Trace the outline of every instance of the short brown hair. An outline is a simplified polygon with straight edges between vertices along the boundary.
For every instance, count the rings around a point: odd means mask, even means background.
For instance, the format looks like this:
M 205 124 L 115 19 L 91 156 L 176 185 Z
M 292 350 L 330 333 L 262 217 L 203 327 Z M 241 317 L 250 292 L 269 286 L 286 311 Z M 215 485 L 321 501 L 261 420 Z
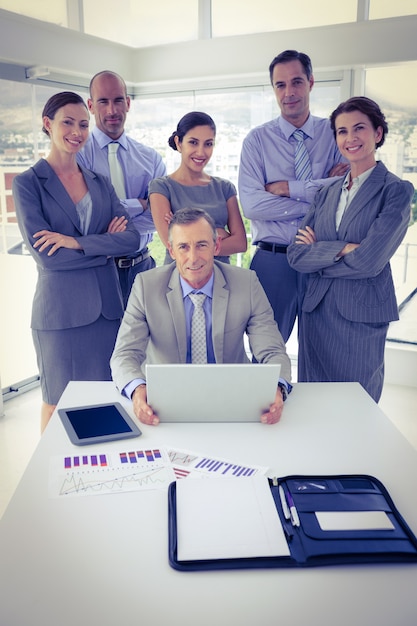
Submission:
M 336 118 L 341 114 L 355 111 L 359 111 L 368 117 L 371 122 L 374 129 L 377 130 L 380 126 L 382 129 L 382 135 L 380 141 L 376 144 L 376 148 L 381 147 L 384 143 L 386 134 L 388 134 L 388 126 L 385 117 L 377 103 L 366 97 L 353 97 L 342 103 L 334 110 L 330 117 L 330 122 L 335 138 L 336 136 Z

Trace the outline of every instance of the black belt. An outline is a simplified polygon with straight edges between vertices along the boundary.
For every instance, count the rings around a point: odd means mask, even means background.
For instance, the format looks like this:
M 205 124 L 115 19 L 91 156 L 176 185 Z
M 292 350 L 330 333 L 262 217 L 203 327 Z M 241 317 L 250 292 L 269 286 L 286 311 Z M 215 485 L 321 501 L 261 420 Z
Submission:
M 285 254 L 287 251 L 287 246 L 265 242 L 260 241 L 256 244 L 259 249 L 275 253 L 281 253 Z
M 117 267 L 122 269 L 126 269 L 134 266 L 140 263 L 146 259 L 151 255 L 150 250 L 147 248 L 141 252 L 134 258 L 128 257 L 117 258 L 115 259 Z

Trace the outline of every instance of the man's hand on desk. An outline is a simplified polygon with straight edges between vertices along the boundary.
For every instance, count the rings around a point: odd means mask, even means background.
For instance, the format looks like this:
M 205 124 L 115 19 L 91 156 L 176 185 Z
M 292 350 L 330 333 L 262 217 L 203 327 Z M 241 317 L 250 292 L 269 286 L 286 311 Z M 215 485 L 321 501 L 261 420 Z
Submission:
M 132 395 L 133 408 L 135 415 L 142 423 L 150 425 L 155 425 L 159 424 L 159 419 L 153 412 L 152 408 L 147 404 L 147 400 L 146 385 L 141 383 L 134 391 Z
M 281 417 L 284 404 L 284 401 L 280 387 L 277 390 L 275 402 L 269 406 L 269 411 L 261 416 L 261 422 L 265 424 L 274 424 L 278 422 Z

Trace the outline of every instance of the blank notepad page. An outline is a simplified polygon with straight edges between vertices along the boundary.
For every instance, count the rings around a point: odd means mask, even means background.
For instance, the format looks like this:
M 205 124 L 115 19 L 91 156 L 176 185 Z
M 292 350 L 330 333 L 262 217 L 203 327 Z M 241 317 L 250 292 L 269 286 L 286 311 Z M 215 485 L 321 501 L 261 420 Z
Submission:
M 272 497 L 267 478 L 263 476 L 237 478 L 182 479 L 176 482 L 178 561 L 232 558 L 245 558 L 267 556 L 289 556 L 290 554 L 284 532 Z

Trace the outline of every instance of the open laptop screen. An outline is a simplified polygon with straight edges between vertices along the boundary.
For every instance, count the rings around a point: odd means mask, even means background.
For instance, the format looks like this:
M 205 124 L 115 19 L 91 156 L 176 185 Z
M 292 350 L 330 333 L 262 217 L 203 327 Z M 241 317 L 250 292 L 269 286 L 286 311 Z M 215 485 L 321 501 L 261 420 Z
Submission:
M 247 364 L 154 364 L 146 366 L 147 388 L 148 403 L 162 422 L 238 422 L 259 421 L 262 414 L 268 410 L 270 404 L 274 401 L 281 368 L 280 364 L 261 364 L 249 363 Z

